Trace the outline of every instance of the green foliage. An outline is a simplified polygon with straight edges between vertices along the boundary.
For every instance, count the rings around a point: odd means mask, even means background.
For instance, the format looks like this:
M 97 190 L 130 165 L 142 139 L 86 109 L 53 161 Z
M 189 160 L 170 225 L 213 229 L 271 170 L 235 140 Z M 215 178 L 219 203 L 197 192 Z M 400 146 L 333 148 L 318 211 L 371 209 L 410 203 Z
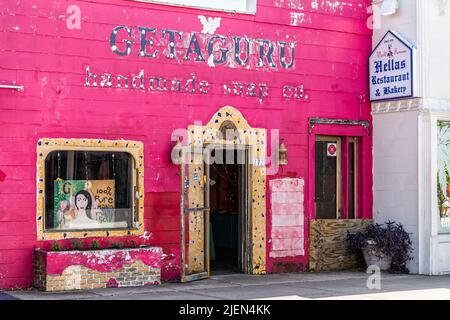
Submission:
M 448 166 L 446 163 L 444 166 L 444 170 L 447 184 L 449 184 L 450 182 L 450 175 L 449 171 Z
M 98 250 L 100 249 L 100 245 L 98 241 L 97 240 L 93 240 L 91 244 L 91 249 L 94 250 Z
M 57 252 L 61 251 L 61 247 L 59 243 L 56 241 L 55 240 L 52 244 L 52 246 L 51 250 Z
M 75 238 L 71 240 L 71 246 L 66 249 L 62 248 L 61 244 L 56 241 L 52 243 L 51 251 L 59 252 L 60 251 L 74 250 L 78 251 L 89 250 L 101 250 L 100 243 L 98 240 L 93 240 L 87 248 L 85 247 L 82 239 Z M 139 247 L 137 241 L 132 239 L 133 240 L 125 241 L 124 243 L 116 241 L 111 241 L 109 247 L 112 249 L 121 249 L 132 248 L 134 249 Z

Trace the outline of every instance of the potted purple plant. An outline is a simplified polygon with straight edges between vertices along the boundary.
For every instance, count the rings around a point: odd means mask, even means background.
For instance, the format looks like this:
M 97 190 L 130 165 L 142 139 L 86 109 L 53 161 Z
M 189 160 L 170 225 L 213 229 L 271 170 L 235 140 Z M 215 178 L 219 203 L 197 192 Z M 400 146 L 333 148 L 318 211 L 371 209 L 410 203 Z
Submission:
M 412 243 L 410 238 L 410 234 L 406 232 L 401 224 L 390 221 L 382 225 L 380 224 L 373 224 L 368 226 L 362 231 L 353 234 L 347 233 L 347 247 L 348 251 L 359 256 L 363 256 L 367 266 L 375 265 L 384 271 L 388 270 L 392 272 L 409 273 L 407 266 L 407 262 L 411 259 L 410 253 L 412 248 Z

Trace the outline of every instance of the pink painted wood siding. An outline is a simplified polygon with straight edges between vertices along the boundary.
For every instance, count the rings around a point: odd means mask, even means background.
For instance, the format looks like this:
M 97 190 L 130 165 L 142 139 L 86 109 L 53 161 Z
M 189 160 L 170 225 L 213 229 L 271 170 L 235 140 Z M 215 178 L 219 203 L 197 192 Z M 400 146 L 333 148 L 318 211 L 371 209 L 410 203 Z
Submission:
M 270 246 L 269 258 L 292 257 L 297 257 L 305 255 L 304 209 L 303 205 L 304 201 L 304 179 L 284 179 L 274 179 L 269 182 L 271 195 L 272 213 L 272 221 L 271 238 L 269 238 Z
M 36 241 L 36 143 L 41 137 L 127 139 L 144 141 L 145 163 L 145 227 L 150 233 L 148 244 L 162 247 L 164 251 L 162 273 L 163 279 L 179 278 L 179 198 L 179 169 L 170 162 L 171 134 L 174 129 L 185 128 L 196 120 L 206 123 L 219 108 L 228 104 L 240 110 L 252 127 L 262 127 L 270 129 L 278 129 L 288 148 L 288 165 L 273 178 L 294 177 L 305 179 L 305 201 L 303 207 L 306 217 L 312 216 L 311 195 L 311 136 L 308 131 L 308 117 L 320 117 L 371 120 L 368 92 L 367 58 L 371 48 L 371 31 L 367 26 L 369 0 L 330 1 L 326 0 L 258 0 L 256 16 L 200 10 L 124 0 L 76 0 L 68 2 L 61 0 L 3 0 L 0 9 L 0 82 L 25 85 L 23 92 L 0 88 L 0 288 L 26 287 L 31 285 L 33 247 L 49 245 Z M 187 33 L 198 32 L 200 45 L 204 51 L 206 36 L 201 35 L 202 26 L 197 15 L 223 18 L 216 34 L 227 36 L 246 36 L 252 39 L 267 39 L 274 42 L 284 41 L 296 43 L 294 68 L 290 69 L 281 68 L 277 59 L 276 68 L 250 66 L 233 68 L 226 64 L 209 67 L 206 62 L 147 58 L 139 57 L 139 40 L 134 38 L 131 55 L 122 57 L 113 53 L 109 45 L 110 30 L 119 25 L 131 26 L 135 35 L 138 26 L 177 30 Z M 186 79 L 193 73 L 200 79 L 209 81 L 213 89 L 207 95 L 84 87 L 86 66 L 98 73 L 129 74 L 145 70 L 146 75 Z M 271 94 L 260 103 L 256 98 L 222 94 L 221 85 L 232 81 L 267 83 Z M 372 142 L 370 137 L 364 135 L 363 152 L 370 160 L 363 163 L 364 181 L 364 216 L 371 216 L 371 157 Z M 282 98 L 282 86 L 303 84 L 309 96 L 308 102 Z M 81 12 L 81 29 L 69 30 L 66 25 L 66 10 L 69 4 L 79 5 Z M 278 236 L 278 231 L 272 232 L 270 195 L 267 193 L 267 239 Z M 284 258 L 267 257 L 267 271 L 277 271 L 276 264 L 286 262 Z M 304 256 L 287 262 L 307 265 L 307 251 Z M 181 58 L 186 49 L 181 42 L 178 47 Z M 164 40 L 157 49 L 166 51 Z M 305 231 L 305 248 L 308 243 Z M 309 227 L 305 218 L 305 230 Z M 292 243 L 291 249 L 299 244 Z

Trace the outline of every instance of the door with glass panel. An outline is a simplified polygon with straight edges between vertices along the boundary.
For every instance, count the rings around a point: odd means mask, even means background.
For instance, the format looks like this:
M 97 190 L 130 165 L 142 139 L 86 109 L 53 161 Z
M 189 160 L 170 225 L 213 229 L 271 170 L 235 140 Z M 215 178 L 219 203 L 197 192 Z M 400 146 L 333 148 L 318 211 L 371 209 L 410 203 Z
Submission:
M 315 209 L 316 219 L 340 219 L 342 214 L 341 191 L 341 150 L 342 142 L 340 137 L 322 136 L 317 136 L 315 140 Z

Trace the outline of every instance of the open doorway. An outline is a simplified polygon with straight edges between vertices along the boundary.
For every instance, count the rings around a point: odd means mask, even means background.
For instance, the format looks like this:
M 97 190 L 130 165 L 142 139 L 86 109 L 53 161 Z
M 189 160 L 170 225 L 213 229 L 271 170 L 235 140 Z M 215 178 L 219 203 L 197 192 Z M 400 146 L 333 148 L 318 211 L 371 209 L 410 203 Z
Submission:
M 247 171 L 246 166 L 247 150 L 243 149 L 230 149 L 218 148 L 213 151 L 213 156 L 216 160 L 210 166 L 210 192 L 209 196 L 210 210 L 210 266 L 212 274 L 220 274 L 234 272 L 246 272 L 248 261 L 248 252 L 247 248 L 248 238 L 247 222 L 248 214 L 246 197 L 247 189 Z
M 193 148 L 182 148 L 181 156 L 185 161 L 180 161 L 180 192 L 181 260 L 181 282 L 188 282 L 208 278 L 210 274 L 210 232 L 212 225 L 209 221 L 211 216 L 210 203 L 210 176 L 211 162 L 210 155 L 214 149 L 234 148 L 238 154 L 245 154 L 245 163 L 239 166 L 241 173 L 239 178 L 242 188 L 238 195 L 245 200 L 239 200 L 239 204 L 243 206 L 239 211 L 239 219 L 243 219 L 238 226 L 241 230 L 239 244 L 238 267 L 243 273 L 261 275 L 266 273 L 266 179 L 266 172 L 265 159 L 267 152 L 267 129 L 261 128 L 252 128 L 239 110 L 229 106 L 225 106 L 216 112 L 205 126 L 189 125 L 187 129 L 188 135 L 186 142 Z M 230 140 L 226 135 L 228 130 L 235 130 Z

